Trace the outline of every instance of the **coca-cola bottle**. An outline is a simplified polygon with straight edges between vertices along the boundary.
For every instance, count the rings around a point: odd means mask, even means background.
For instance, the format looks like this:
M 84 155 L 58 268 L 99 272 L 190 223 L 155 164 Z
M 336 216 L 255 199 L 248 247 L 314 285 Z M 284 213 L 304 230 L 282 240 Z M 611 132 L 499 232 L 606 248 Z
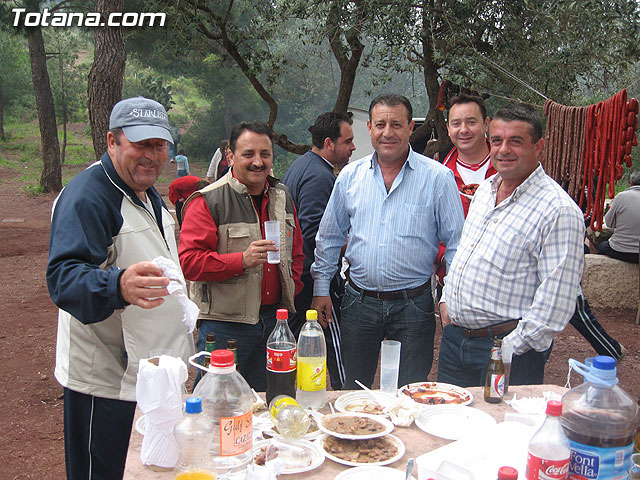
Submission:
M 503 466 L 499 468 L 497 480 L 518 480 L 518 473 L 517 469 L 514 468 L 509 466 Z
M 532 437 L 528 449 L 528 455 L 525 479 L 530 480 L 566 480 L 569 470 L 570 450 L 569 442 L 560 423 L 560 417 L 562 413 L 562 402 L 550 400 L 547 404 L 545 421 Z
M 273 398 L 279 395 L 285 395 L 295 398 L 296 392 L 297 348 L 296 341 L 288 325 L 288 310 L 284 309 L 277 309 L 276 314 L 277 323 L 267 341 L 266 378 L 267 382 L 266 393 L 266 399 L 268 405 Z

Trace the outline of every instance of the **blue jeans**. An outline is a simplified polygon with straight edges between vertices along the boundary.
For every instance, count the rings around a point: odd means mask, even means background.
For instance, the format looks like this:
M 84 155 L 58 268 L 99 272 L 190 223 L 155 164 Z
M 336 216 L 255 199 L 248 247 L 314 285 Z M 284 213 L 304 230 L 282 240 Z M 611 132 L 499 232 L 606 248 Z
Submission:
M 200 320 L 196 345 L 198 351 L 205 351 L 207 333 L 213 332 L 216 337 L 216 349 L 224 349 L 228 339 L 232 338 L 237 341 L 237 369 L 252 388 L 258 392 L 266 392 L 266 341 L 276 325 L 276 305 L 260 312 L 258 323 L 254 325 L 241 323 L 207 320 Z M 194 383 L 194 389 L 200 378 L 200 369 Z
M 621 260 L 630 263 L 639 264 L 639 254 L 636 252 L 620 252 L 613 249 L 610 245 L 608 240 L 602 242 L 597 246 L 597 250 L 599 254 L 603 254 L 615 259 Z
M 464 335 L 463 328 L 449 323 L 443 330 L 439 353 L 437 381 L 456 385 L 464 387 L 484 385 L 487 364 L 489 360 L 492 343 L 492 337 L 483 337 L 469 338 Z M 512 362 L 509 385 L 520 385 L 543 384 L 544 367 L 551 349 L 551 347 L 543 352 L 530 350 L 521 355 L 513 355 Z M 502 339 L 509 334 L 505 333 L 497 336 Z
M 401 345 L 400 361 L 398 381 L 400 385 L 426 380 L 432 365 L 435 327 L 433 299 L 429 288 L 424 293 L 412 298 L 405 297 L 397 300 L 381 300 L 363 295 L 347 284 L 341 308 L 341 347 L 346 379 L 343 389 L 356 389 L 355 379 L 371 388 L 377 367 L 381 340 L 388 339 L 400 341 Z

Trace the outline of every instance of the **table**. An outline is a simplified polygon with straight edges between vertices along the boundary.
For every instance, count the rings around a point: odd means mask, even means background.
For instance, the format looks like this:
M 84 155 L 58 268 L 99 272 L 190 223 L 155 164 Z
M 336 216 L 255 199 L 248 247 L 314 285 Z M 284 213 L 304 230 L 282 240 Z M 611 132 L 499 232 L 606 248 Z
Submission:
M 453 442 L 452 441 L 439 438 L 426 433 L 413 424 L 409 428 L 396 427 L 392 433 L 403 441 L 406 447 L 406 452 L 403 458 L 388 466 L 404 471 L 408 458 L 416 458 L 425 453 Z M 133 429 L 131 437 L 124 477 L 127 480 L 173 480 L 175 474 L 171 472 L 157 472 L 143 465 L 140 459 L 140 452 L 142 436 Z M 318 468 L 312 471 L 300 474 L 288 475 L 279 475 L 278 479 L 293 480 L 309 480 L 332 479 L 339 473 L 349 468 L 325 458 L 324 463 Z M 506 412 L 514 410 L 505 403 L 495 404 L 489 404 L 483 400 L 483 387 L 470 387 L 469 389 L 474 396 L 474 402 L 470 405 L 490 414 L 499 422 L 503 421 Z M 506 398 L 512 398 L 512 393 L 517 393 L 518 398 L 527 397 L 541 397 L 543 392 L 552 391 L 562 395 L 567 389 L 556 385 L 531 385 L 529 386 L 509 386 L 509 392 Z M 347 392 L 343 391 L 328 391 L 328 400 L 332 402 L 338 397 Z M 141 412 L 137 408 L 136 419 L 140 416 Z M 328 406 L 321 412 L 328 413 Z M 417 479 L 417 469 L 413 474 Z

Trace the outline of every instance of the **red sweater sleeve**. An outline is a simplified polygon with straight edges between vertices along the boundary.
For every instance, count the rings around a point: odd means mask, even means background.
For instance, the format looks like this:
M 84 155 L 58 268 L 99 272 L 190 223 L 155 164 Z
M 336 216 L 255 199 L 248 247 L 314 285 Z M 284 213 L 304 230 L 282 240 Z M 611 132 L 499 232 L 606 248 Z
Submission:
M 303 284 L 301 280 L 301 276 L 303 268 L 303 264 L 305 257 L 303 251 L 303 240 L 301 231 L 297 216 L 297 212 L 294 206 L 294 215 L 296 227 L 295 229 L 292 248 L 292 255 L 293 259 L 292 268 L 292 274 L 295 286 L 295 295 L 299 294 L 303 288 Z
M 218 242 L 218 230 L 207 205 L 203 197 L 197 197 L 190 201 L 184 214 L 178 250 L 180 262 L 185 278 L 191 281 L 223 281 L 245 273 L 242 264 L 242 252 L 226 254 L 219 254 L 216 250 Z

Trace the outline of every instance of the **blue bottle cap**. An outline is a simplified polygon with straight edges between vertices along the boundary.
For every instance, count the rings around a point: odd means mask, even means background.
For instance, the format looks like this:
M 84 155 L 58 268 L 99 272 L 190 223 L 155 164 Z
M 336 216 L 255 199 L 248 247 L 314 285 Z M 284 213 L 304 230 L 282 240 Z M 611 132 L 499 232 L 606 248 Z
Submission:
M 613 357 L 607 356 L 597 356 L 593 358 L 592 367 L 601 370 L 616 370 L 616 361 Z
M 188 414 L 194 414 L 202 412 L 202 402 L 200 397 L 194 396 L 186 399 L 185 404 L 185 412 Z

